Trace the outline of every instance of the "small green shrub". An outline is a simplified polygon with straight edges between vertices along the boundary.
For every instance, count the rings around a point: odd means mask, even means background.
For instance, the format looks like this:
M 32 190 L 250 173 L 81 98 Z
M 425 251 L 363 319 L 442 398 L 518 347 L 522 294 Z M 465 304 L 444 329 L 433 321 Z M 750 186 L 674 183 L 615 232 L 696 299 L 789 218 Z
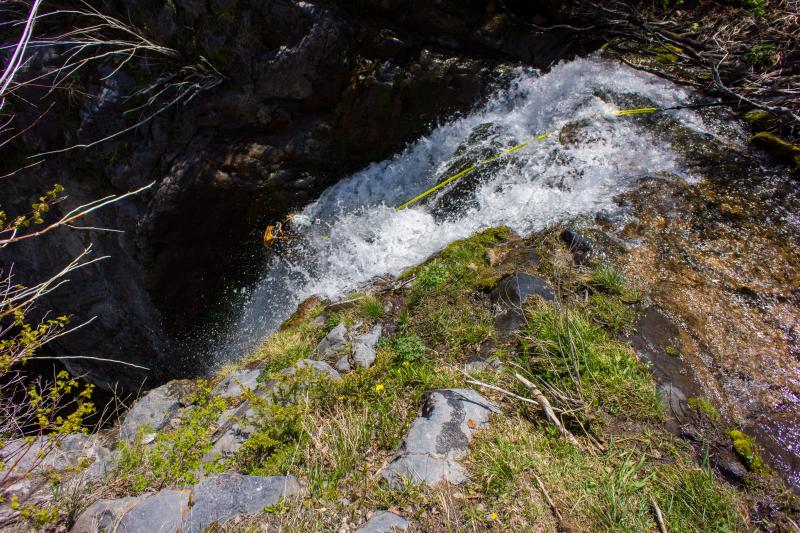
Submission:
M 759 43 L 754 45 L 750 48 L 745 56 L 745 60 L 749 63 L 753 65 L 767 66 L 771 64 L 775 61 L 776 53 L 776 45 L 769 43 Z
M 424 358 L 426 354 L 426 347 L 422 340 L 418 335 L 412 333 L 408 334 L 399 335 L 394 338 L 391 346 L 396 355 L 398 360 L 412 362 Z
M 142 443 L 145 435 L 152 432 L 152 428 L 140 427 L 132 443 L 121 441 L 120 446 L 120 454 L 117 466 L 117 476 L 128 484 L 134 492 L 141 492 L 150 488 L 160 489 L 169 486 L 186 486 L 197 482 L 197 473 L 201 467 L 201 459 L 211 448 L 211 436 L 213 432 L 213 426 L 226 406 L 224 398 L 210 396 L 210 388 L 204 386 L 198 394 L 191 409 L 185 410 L 179 427 L 172 431 L 159 433 L 152 444 L 147 446 Z M 209 465 L 209 469 L 213 470 L 216 465 Z

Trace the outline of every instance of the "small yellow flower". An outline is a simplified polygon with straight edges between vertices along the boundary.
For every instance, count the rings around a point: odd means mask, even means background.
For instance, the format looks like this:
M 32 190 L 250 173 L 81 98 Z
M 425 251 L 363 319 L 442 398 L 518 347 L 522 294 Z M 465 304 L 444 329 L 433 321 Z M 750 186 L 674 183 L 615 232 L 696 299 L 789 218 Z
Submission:
M 410 366 L 410 362 L 408 361 L 404 361 L 401 365 L 407 367 Z
M 378 392 L 382 392 L 384 389 L 384 385 L 382 384 L 376 384 L 375 387 L 375 391 Z
M 345 397 L 343 396 L 338 396 L 338 401 L 344 401 Z
M 496 520 L 498 519 L 498 515 L 497 512 L 492 512 L 490 516 L 492 520 Z

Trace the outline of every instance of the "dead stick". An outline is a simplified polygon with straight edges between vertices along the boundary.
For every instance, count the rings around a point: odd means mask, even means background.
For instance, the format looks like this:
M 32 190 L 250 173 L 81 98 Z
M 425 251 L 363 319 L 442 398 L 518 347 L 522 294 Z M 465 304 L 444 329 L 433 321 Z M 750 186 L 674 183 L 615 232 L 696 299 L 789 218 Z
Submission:
M 656 520 L 659 527 L 660 533 L 668 533 L 668 531 L 661 510 L 656 501 L 651 495 L 650 497 L 650 501 L 655 513 Z
M 582 449 L 579 443 L 572 433 L 567 430 L 556 415 L 551 405 L 547 399 L 535 385 L 520 374 L 515 372 L 515 377 L 527 388 L 537 402 L 542 408 L 548 420 L 556 427 L 560 434 L 564 437 L 573 445 Z
M 541 493 L 552 512 L 557 522 L 557 530 L 564 532 L 570 532 L 574 529 L 569 526 L 553 501 L 540 478 L 533 472 L 533 476 Z

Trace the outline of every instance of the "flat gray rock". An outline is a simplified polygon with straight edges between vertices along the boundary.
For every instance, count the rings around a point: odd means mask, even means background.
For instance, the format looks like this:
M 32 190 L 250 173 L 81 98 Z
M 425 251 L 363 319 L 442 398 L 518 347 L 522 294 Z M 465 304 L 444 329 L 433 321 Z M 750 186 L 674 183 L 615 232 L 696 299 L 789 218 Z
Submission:
M 406 531 L 409 526 L 409 522 L 400 516 L 388 511 L 378 511 L 359 529 L 354 533 L 386 533 Z
M 135 504 L 143 500 L 143 497 L 127 497 L 118 499 L 104 499 L 98 500 L 93 503 L 82 513 L 77 518 L 71 530 L 72 533 L 95 533 L 101 531 L 113 531 L 126 512 L 130 510 Z
M 134 505 L 120 520 L 116 531 L 127 533 L 175 532 L 179 530 L 184 513 L 188 512 L 190 490 L 163 490 L 155 494 L 146 497 Z
M 315 354 L 319 359 L 328 360 L 334 359 L 340 351 L 344 348 L 347 343 L 346 336 L 347 329 L 343 323 L 341 323 L 334 328 L 333 328 L 319 344 L 316 349 Z
M 298 370 L 305 369 L 310 369 L 312 373 L 335 380 L 341 379 L 339 372 L 326 362 L 317 360 L 307 359 L 303 359 L 296 362 L 294 366 L 281 370 L 281 374 L 288 375 L 296 374 Z
M 241 370 L 236 370 L 227 375 L 221 382 L 216 385 L 212 391 L 213 395 L 225 398 L 234 398 L 242 395 L 245 389 L 250 390 L 255 390 L 258 385 L 258 378 L 261 374 L 261 369 L 253 369 L 251 370 L 243 369 Z
M 467 372 L 494 371 L 498 371 L 503 369 L 503 364 L 497 357 L 492 357 L 488 359 L 473 359 L 464 364 L 464 370 Z
M 352 368 L 349 360 L 349 356 L 346 354 L 340 357 L 337 361 L 334 366 L 338 372 L 343 373 L 349 372 Z
M 283 499 L 298 495 L 302 489 L 294 476 L 282 476 L 260 477 L 235 474 L 216 474 L 196 485 L 191 492 L 192 505 L 182 521 L 182 532 L 199 533 L 214 523 L 221 523 L 239 516 L 262 513 L 265 507 L 277 504 Z
M 499 408 L 471 389 L 443 389 L 426 393 L 419 416 L 415 419 L 394 459 L 382 472 L 383 477 L 389 481 L 390 486 L 397 487 L 405 480 L 432 485 L 444 480 L 454 483 L 459 483 L 466 480 L 466 470 L 456 461 L 466 455 L 469 443 L 476 430 L 487 425 L 491 413 L 499 412 Z
M 0 478 L 5 477 L 9 470 L 13 467 L 15 471 L 9 476 L 23 475 L 30 471 L 36 473 L 54 470 L 62 470 L 79 465 L 83 460 L 96 461 L 107 458 L 110 452 L 100 442 L 96 436 L 90 436 L 79 433 L 74 433 L 66 436 L 55 443 L 48 437 L 39 437 L 30 444 L 21 439 L 12 440 L 0 450 L 0 461 L 6 465 L 0 471 Z M 40 453 L 46 453 L 45 457 L 40 457 Z
M 367 369 L 374 363 L 376 356 L 375 344 L 380 338 L 382 331 L 382 326 L 378 323 L 371 331 L 354 339 L 352 347 L 353 360 L 356 365 L 361 367 Z
M 164 428 L 178 412 L 180 408 L 188 405 L 189 398 L 195 386 L 188 380 L 175 380 L 150 391 L 134 403 L 125 415 L 120 430 L 120 438 L 129 442 L 133 440 L 139 427 L 147 425 L 154 431 L 158 431 Z

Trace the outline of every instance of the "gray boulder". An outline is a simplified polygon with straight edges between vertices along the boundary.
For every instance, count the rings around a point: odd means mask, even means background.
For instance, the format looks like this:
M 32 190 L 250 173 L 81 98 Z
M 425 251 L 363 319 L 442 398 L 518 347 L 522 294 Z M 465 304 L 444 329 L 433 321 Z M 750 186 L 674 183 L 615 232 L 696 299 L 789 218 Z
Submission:
M 341 323 L 334 328 L 333 328 L 319 344 L 316 349 L 315 354 L 319 359 L 328 360 L 332 360 L 344 348 L 347 343 L 346 336 L 347 329 L 343 323 Z
M 102 445 L 96 436 L 89 436 L 79 433 L 73 433 L 60 440 L 53 441 L 48 437 L 39 437 L 30 444 L 21 439 L 13 440 L 0 449 L 0 461 L 5 465 L 0 471 L 0 477 L 4 477 L 13 467 L 15 472 L 11 476 L 24 474 L 30 471 L 37 473 L 55 470 L 63 470 L 70 467 L 75 467 L 85 459 L 94 461 L 106 458 L 110 454 L 109 450 Z
M 294 476 L 282 476 L 260 477 L 235 474 L 218 474 L 210 477 L 195 486 L 191 492 L 191 506 L 182 523 L 182 531 L 198 533 L 214 523 L 222 523 L 238 516 L 262 513 L 265 507 L 279 503 L 283 499 L 300 494 L 302 488 Z
M 110 500 L 105 499 L 96 501 L 79 516 L 72 528 L 72 533 L 93 533 L 99 531 L 118 531 L 128 533 L 172 532 L 178 531 L 183 517 L 189 508 L 190 490 L 162 490 L 154 494 Z
M 382 333 L 382 326 L 378 323 L 371 331 L 363 335 L 357 337 L 353 340 L 352 351 L 354 363 L 362 368 L 367 369 L 375 362 L 376 354 L 375 345 Z
M 560 239 L 569 246 L 570 251 L 577 264 L 582 265 L 588 263 L 592 258 L 597 257 L 598 253 L 594 242 L 575 229 L 567 228 L 560 235 Z
M 407 530 L 409 526 L 409 522 L 400 516 L 388 511 L 378 511 L 359 529 L 354 533 L 388 533 Z
M 424 398 L 420 413 L 413 423 L 394 459 L 381 473 L 393 488 L 399 487 L 403 480 L 432 485 L 444 480 L 454 483 L 459 483 L 467 480 L 465 468 L 457 461 L 466 455 L 473 433 L 478 429 L 487 425 L 490 413 L 499 412 L 499 408 L 471 389 L 445 389 L 428 392 Z
M 178 531 L 181 521 L 189 506 L 190 490 L 163 490 L 153 495 L 148 496 L 136 504 L 122 517 L 116 531 L 130 533 L 171 532 Z
M 130 410 L 125 415 L 120 430 L 120 439 L 127 441 L 132 441 L 136 435 L 137 430 L 141 427 L 147 425 L 154 431 L 158 431 L 164 428 L 177 413 L 180 408 L 188 405 L 189 399 L 194 389 L 194 384 L 189 380 L 175 380 L 150 391 L 134 403 Z
M 114 531 L 122 518 L 133 506 L 142 501 L 143 497 L 126 497 L 118 499 L 104 499 L 98 500 L 93 503 L 82 513 L 77 518 L 71 530 L 72 533 L 95 533 L 99 531 Z
M 337 360 L 334 366 L 337 371 L 341 373 L 346 373 L 352 370 L 348 354 L 344 354 Z
M 336 380 L 342 379 L 338 371 L 324 361 L 308 359 L 303 359 L 296 362 L 294 366 L 281 370 L 280 374 L 289 375 L 295 375 L 299 370 L 306 369 L 310 369 L 312 374 Z
M 227 375 L 221 382 L 216 385 L 212 391 L 213 395 L 225 398 L 234 398 L 242 395 L 245 389 L 252 390 L 256 389 L 258 385 L 258 378 L 261 374 L 261 369 L 243 369 L 241 370 L 236 370 Z

